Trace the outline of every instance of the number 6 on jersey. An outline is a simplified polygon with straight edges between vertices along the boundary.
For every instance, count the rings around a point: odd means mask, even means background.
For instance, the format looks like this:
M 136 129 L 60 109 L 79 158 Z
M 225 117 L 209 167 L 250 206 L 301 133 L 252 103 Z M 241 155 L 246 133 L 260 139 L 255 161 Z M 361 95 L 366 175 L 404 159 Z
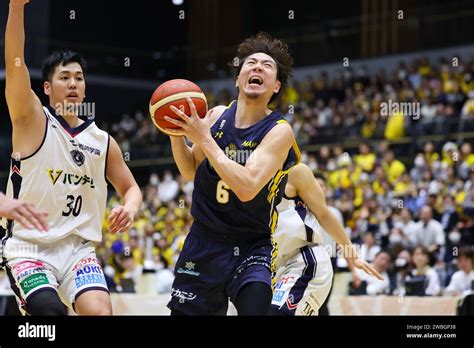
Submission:
M 216 195 L 216 199 L 218 203 L 224 204 L 228 203 L 229 199 L 229 194 L 228 190 L 231 188 L 222 180 L 220 180 L 217 184 Z

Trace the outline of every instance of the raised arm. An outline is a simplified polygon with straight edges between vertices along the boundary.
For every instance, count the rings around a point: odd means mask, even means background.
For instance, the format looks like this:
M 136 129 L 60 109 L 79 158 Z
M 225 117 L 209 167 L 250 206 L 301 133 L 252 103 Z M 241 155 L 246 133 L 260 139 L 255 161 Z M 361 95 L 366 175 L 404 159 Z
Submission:
M 326 203 L 324 192 L 314 176 L 311 170 L 307 165 L 300 163 L 291 170 L 289 174 L 289 181 L 296 189 L 296 193 L 304 201 L 307 206 L 316 217 L 323 228 L 335 241 L 338 244 L 343 248 L 346 259 L 356 267 L 377 278 L 383 280 L 383 277 L 370 265 L 360 258 L 358 253 L 347 236 L 342 226 L 334 215 L 329 209 Z
M 36 112 L 41 109 L 41 103 L 37 97 L 31 89 L 31 85 L 29 73 L 25 61 L 24 51 L 25 45 L 24 14 L 25 5 L 30 0 L 10 0 L 9 13 L 6 29 L 5 38 L 5 54 L 6 76 L 6 97 L 11 119 L 14 124 L 28 119 L 29 123 L 32 118 L 39 118 Z
M 6 85 L 5 94 L 13 129 L 12 138 L 13 148 L 13 152 L 23 158 L 31 155 L 36 151 L 42 142 L 46 123 L 46 118 L 43 114 L 42 106 L 39 99 L 32 90 L 29 73 L 25 61 L 24 52 L 25 42 L 24 19 L 24 11 L 25 5 L 30 0 L 10 0 L 9 12 L 5 36 L 5 47 Z
M 190 181 L 194 180 L 196 169 L 205 157 L 203 152 L 198 145 L 194 144 L 190 148 L 186 143 L 185 138 L 180 130 L 171 132 L 174 136 L 170 137 L 173 155 L 173 156 L 181 174 L 185 179 Z M 204 119 L 208 122 L 209 128 L 213 125 L 226 109 L 226 106 L 217 106 L 216 108 L 210 109 Z

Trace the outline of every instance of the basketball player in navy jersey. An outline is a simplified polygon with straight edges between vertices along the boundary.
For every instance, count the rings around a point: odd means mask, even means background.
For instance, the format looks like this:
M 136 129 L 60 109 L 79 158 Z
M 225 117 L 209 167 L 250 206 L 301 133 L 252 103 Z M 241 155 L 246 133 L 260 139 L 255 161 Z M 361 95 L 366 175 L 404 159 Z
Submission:
M 205 119 L 198 118 L 193 102 L 188 100 L 192 115 L 186 115 L 176 108 L 172 109 L 180 119 L 166 118 L 170 123 L 180 126 L 180 130 L 166 129 L 173 134 L 171 141 L 174 158 L 182 175 L 195 183 L 191 212 L 195 220 L 186 239 L 184 246 L 176 265 L 171 300 L 168 305 L 173 315 L 207 315 L 224 314 L 229 300 L 233 302 L 239 315 L 269 315 L 272 294 L 271 284 L 274 250 L 271 235 L 276 226 L 278 215 L 275 209 L 281 199 L 288 171 L 300 158 L 291 127 L 278 112 L 269 110 L 268 104 L 283 91 L 292 73 L 292 59 L 285 44 L 262 33 L 244 41 L 238 48 L 235 70 L 238 99 L 228 107 L 220 106 L 211 109 Z M 192 147 L 187 147 L 183 135 L 193 143 Z
M 44 93 L 49 97 L 49 106 L 43 107 L 38 97 L 31 89 L 29 73 L 24 60 L 25 35 L 24 30 L 24 9 L 29 0 L 10 0 L 9 12 L 5 38 L 6 97 L 13 129 L 12 139 L 15 156 L 12 160 L 6 196 L 35 204 L 48 212 L 49 231 L 45 232 L 40 229 L 20 225 L 11 220 L 7 222 L 7 232 L 2 241 L 2 264 L 6 269 L 13 290 L 23 312 L 32 315 L 66 315 L 65 304 L 81 315 L 112 315 L 112 308 L 105 277 L 95 254 L 94 243 L 102 241 L 102 225 L 106 204 L 108 179 L 123 198 L 123 204 L 114 208 L 109 217 L 110 224 L 109 229 L 112 233 L 128 231 L 142 202 L 141 192 L 125 162 L 118 144 L 106 132 L 99 129 L 91 117 L 80 118 L 77 111 L 84 101 L 86 64 L 79 55 L 71 51 L 57 52 L 46 58 L 43 64 Z

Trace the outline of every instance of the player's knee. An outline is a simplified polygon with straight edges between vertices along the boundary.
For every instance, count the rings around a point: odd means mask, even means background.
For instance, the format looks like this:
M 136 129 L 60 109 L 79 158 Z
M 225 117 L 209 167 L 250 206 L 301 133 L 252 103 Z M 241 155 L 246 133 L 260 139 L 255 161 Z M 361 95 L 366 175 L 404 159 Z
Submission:
M 89 310 L 84 314 L 82 315 L 101 316 L 111 316 L 113 313 L 111 306 L 105 306 L 103 305 L 99 308 L 89 308 Z
M 262 282 L 253 282 L 247 284 L 240 290 L 238 294 L 235 302 L 235 306 L 239 315 L 269 315 L 271 305 L 272 291 L 270 286 Z
M 109 316 L 113 315 L 112 307 L 110 303 L 110 301 L 93 301 L 85 305 L 83 304 L 79 306 L 76 303 L 75 308 L 76 312 L 80 315 L 95 316 Z
M 91 291 L 83 294 L 77 298 L 75 303 L 74 308 L 77 314 L 81 315 L 96 316 L 109 316 L 113 315 L 112 305 L 108 293 L 102 292 Z
M 29 298 L 26 305 L 26 309 L 27 313 L 33 316 L 41 315 L 50 316 L 67 316 L 67 311 L 65 306 L 62 302 L 57 292 L 53 290 L 50 291 L 42 291 L 32 295 Z

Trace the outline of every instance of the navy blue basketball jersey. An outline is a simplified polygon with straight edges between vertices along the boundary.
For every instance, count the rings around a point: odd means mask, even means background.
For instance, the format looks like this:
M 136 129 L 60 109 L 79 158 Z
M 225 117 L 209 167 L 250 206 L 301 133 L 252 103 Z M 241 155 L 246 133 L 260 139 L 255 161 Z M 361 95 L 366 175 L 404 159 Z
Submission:
M 282 169 L 275 173 L 273 177 L 262 189 L 253 200 L 246 202 L 240 201 L 225 182 L 218 175 L 206 157 L 197 168 L 195 176 L 195 187 L 193 192 L 191 213 L 195 219 L 192 230 L 206 234 L 217 240 L 250 240 L 271 236 L 277 225 L 278 215 L 276 208 L 282 197 L 290 168 L 300 161 L 300 155 L 298 147 L 295 142 L 287 157 Z M 281 114 L 275 111 L 248 128 L 235 128 L 235 119 L 237 104 L 235 100 L 224 112 L 211 128 L 211 134 L 219 146 L 223 150 L 227 157 L 240 164 L 245 165 L 250 155 L 254 151 L 271 129 L 279 123 L 286 122 Z

